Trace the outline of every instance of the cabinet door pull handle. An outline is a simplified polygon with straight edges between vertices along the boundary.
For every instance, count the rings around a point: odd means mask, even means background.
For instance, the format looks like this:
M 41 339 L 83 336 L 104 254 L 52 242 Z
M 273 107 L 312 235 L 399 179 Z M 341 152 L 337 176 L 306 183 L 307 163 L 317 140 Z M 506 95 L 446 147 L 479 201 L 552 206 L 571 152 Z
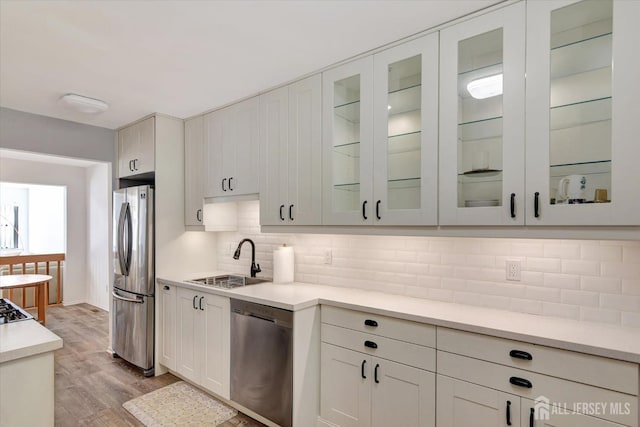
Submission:
M 372 341 L 366 340 L 364 343 L 365 347 L 371 348 L 373 349 L 377 349 L 377 347 L 378 347 L 376 343 Z
M 193 309 L 197 309 L 196 304 L 197 295 L 196 294 L 193 298 L 192 303 Z
M 535 412 L 534 408 L 532 408 L 530 409 L 529 422 L 529 427 L 534 427 L 534 418 Z
M 510 377 L 510 383 L 517 386 L 527 388 L 532 388 L 532 383 L 528 380 L 522 378 L 516 377 Z
M 366 215 L 366 206 L 367 202 L 365 199 L 362 204 L 362 215 L 364 220 L 366 220 L 368 219 Z
M 364 323 L 366 326 L 377 327 L 378 325 L 377 321 L 369 319 L 366 319 Z
M 200 296 L 199 303 L 199 309 L 203 311 L 205 310 L 202 307 L 202 302 L 204 298 L 204 296 L 202 296 L 201 298 Z
M 378 364 L 377 363 L 374 369 L 374 379 L 375 383 L 379 383 L 380 381 L 378 379 L 378 369 L 380 365 Z
M 365 375 L 365 368 L 366 360 L 363 360 L 361 366 L 361 377 L 364 379 L 368 378 Z
M 170 287 L 166 285 L 164 285 L 163 288 L 165 290 L 170 290 Z
M 196 213 L 196 218 L 198 222 L 202 222 L 202 209 L 198 209 Z
M 511 193 L 510 198 L 510 212 L 511 218 L 515 218 L 516 217 L 515 210 L 515 193 Z
M 282 205 L 280 205 L 279 212 L 279 214 L 281 221 L 284 221 L 285 219 L 283 215 L 283 210 L 285 206 L 284 204 Z
M 294 206 L 292 203 L 289 207 L 289 218 L 292 222 L 294 219 L 292 215 L 292 210 Z
M 517 350 L 511 350 L 510 353 L 509 353 L 511 357 L 519 359 L 528 360 L 532 360 L 532 355 L 529 353 L 525 351 Z
M 540 193 L 539 192 L 535 192 L 534 195 L 534 217 L 536 218 L 540 217 L 539 210 L 539 197 Z
M 511 402 L 509 401 L 507 401 L 506 412 L 506 423 L 509 427 L 510 426 L 512 425 L 511 420 Z
M 222 191 L 226 192 L 228 190 L 225 187 L 225 185 L 227 178 L 223 178 L 222 183 Z
M 139 159 L 134 159 L 133 164 L 134 166 L 134 170 L 138 170 L 138 163 Z
M 381 218 L 379 213 L 379 209 L 381 201 L 382 200 L 378 200 L 376 203 L 376 216 L 377 220 L 380 220 Z
M 233 177 L 229 177 L 228 181 L 228 185 L 229 191 L 233 191 L 233 189 L 231 185 L 232 183 Z

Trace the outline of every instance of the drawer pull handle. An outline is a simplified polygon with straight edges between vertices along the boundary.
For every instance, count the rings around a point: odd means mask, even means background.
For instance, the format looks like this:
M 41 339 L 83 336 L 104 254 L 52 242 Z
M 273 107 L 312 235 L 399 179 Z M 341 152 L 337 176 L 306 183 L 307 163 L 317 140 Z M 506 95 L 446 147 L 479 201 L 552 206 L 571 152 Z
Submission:
M 374 379 L 375 383 L 379 383 L 378 376 L 378 369 L 380 365 L 378 364 L 377 363 L 374 369 Z
M 506 423 L 509 427 L 510 426 L 512 425 L 511 420 L 511 402 L 509 401 L 507 401 L 506 414 Z
M 529 353 L 524 351 L 518 350 L 511 350 L 509 354 L 510 354 L 511 357 L 519 359 L 528 360 L 532 360 L 532 355 Z
M 534 418 L 535 412 L 534 408 L 531 408 L 530 410 L 529 423 L 529 427 L 534 427 Z
M 364 379 L 368 378 L 365 375 L 365 368 L 366 360 L 363 360 L 361 366 L 361 377 Z
M 374 342 L 372 341 L 368 341 L 368 340 L 364 342 L 364 344 L 365 346 L 373 349 L 377 349 L 378 345 Z
M 378 325 L 377 321 L 369 319 L 366 319 L 364 323 L 366 326 L 377 327 Z
M 165 290 L 170 290 L 170 287 L 166 285 L 164 285 L 163 288 Z
M 511 377 L 510 380 L 509 380 L 511 384 L 522 387 L 527 388 L 532 388 L 532 383 L 529 381 L 525 379 L 517 377 Z

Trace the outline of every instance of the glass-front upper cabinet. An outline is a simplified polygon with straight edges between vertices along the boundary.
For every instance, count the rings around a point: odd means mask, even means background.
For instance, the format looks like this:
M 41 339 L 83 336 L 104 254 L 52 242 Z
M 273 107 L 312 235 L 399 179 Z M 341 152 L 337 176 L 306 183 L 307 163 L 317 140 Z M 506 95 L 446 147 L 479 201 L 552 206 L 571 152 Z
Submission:
M 527 210 L 527 223 L 545 225 L 640 225 L 640 145 L 637 134 L 640 115 L 640 86 L 637 81 L 640 74 L 637 28 L 640 12 L 640 1 L 585 0 L 558 2 L 528 2 L 527 17 L 527 140 L 527 195 L 533 206 Z
M 436 32 L 323 73 L 323 223 L 339 225 L 437 225 L 437 213 L 438 37 Z
M 524 147 L 525 29 L 525 6 L 522 2 L 491 12 L 442 30 L 440 45 L 440 203 L 440 225 L 524 225 Z
M 372 144 L 373 96 L 373 57 L 367 57 L 327 71 L 323 73 L 323 224 L 353 225 L 371 221 L 371 203 L 373 190 L 371 177 L 373 161 Z
M 396 225 L 437 225 L 437 169 L 438 83 L 438 33 L 433 33 L 374 55 L 374 189 L 373 224 Z

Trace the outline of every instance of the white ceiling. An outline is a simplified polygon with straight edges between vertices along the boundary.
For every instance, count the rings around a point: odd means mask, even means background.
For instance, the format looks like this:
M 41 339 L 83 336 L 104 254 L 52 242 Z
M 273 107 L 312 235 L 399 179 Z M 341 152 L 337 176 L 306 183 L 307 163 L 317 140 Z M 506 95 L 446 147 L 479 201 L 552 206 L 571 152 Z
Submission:
M 155 111 L 185 118 L 256 93 L 343 60 L 496 3 L 501 0 L 294 0 L 272 1 L 34 1 L 0 0 L 0 105 L 9 108 L 114 129 Z M 108 111 L 98 115 L 85 115 L 67 110 L 58 100 L 69 91 L 106 101 L 110 106 Z

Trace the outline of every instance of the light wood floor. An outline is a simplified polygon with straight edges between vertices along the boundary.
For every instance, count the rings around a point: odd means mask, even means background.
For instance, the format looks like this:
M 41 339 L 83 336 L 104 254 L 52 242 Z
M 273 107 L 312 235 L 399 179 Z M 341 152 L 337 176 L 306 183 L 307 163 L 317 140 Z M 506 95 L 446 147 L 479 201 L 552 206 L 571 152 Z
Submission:
M 108 346 L 108 313 L 102 310 L 86 304 L 65 307 L 52 307 L 47 309 L 47 327 L 63 339 L 64 347 L 54 352 L 55 366 L 55 426 L 142 426 L 137 420 L 122 407 L 123 403 L 131 399 L 180 380 L 172 374 L 166 374 L 146 379 L 140 371 L 121 359 L 114 359 L 106 350 Z M 222 424 L 221 427 L 259 427 L 264 425 L 239 413 L 238 416 Z

